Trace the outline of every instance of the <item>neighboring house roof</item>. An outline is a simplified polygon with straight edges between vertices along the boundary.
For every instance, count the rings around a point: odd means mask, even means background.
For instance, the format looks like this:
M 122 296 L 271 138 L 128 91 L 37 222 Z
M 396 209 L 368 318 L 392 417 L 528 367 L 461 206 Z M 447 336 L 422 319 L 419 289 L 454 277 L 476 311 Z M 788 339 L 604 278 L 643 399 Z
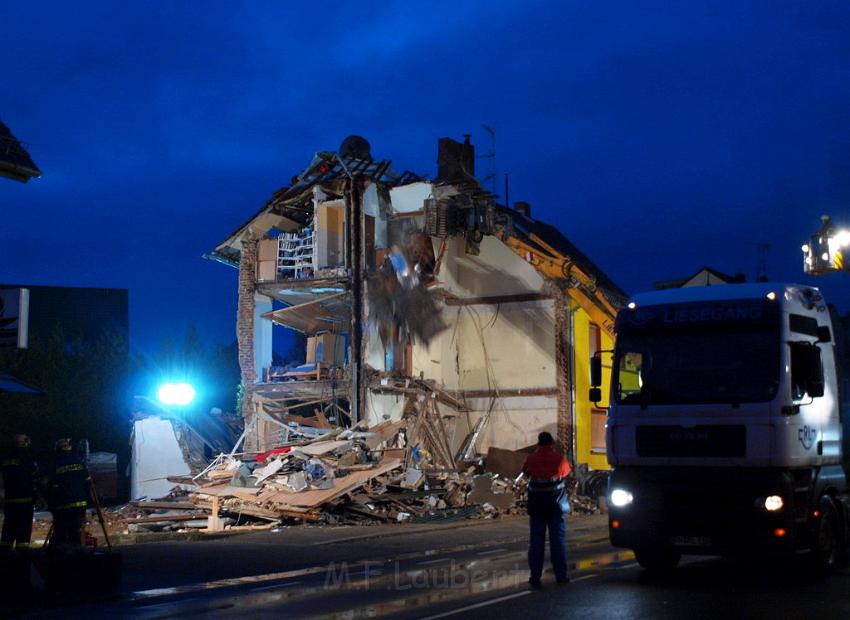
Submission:
M 583 253 L 554 226 L 541 222 L 512 209 L 501 210 L 512 219 L 515 226 L 521 231 L 527 234 L 534 234 L 563 255 L 570 258 L 586 273 L 596 278 L 596 284 L 610 301 L 616 305 L 623 305 L 628 299 L 628 295 L 606 275 L 604 271 Z
M 745 281 L 744 276 L 740 274 L 734 275 L 729 275 L 707 266 L 704 266 L 687 278 L 659 281 L 655 283 L 655 289 L 660 290 L 698 286 L 707 286 L 723 284 L 741 283 Z
M 26 150 L 5 124 L 0 121 L 0 175 L 22 182 L 27 182 L 30 178 L 42 176 L 40 171 Z

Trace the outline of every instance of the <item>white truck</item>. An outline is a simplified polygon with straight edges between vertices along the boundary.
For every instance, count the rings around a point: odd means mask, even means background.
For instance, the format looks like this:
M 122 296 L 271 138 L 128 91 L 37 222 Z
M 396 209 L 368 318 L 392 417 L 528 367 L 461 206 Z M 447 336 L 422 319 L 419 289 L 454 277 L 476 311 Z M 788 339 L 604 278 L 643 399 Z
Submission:
M 843 403 L 836 366 L 835 335 L 824 298 L 816 288 L 797 285 L 760 283 L 663 290 L 635 296 L 618 314 L 612 364 L 610 405 L 607 430 L 608 459 L 613 468 L 609 483 L 609 532 L 612 545 L 632 549 L 640 565 L 653 571 L 674 569 L 682 554 L 738 556 L 768 555 L 805 556 L 818 571 L 829 572 L 842 557 L 847 537 L 848 479 L 843 456 L 850 453 L 842 435 Z M 601 357 L 591 359 L 591 400 L 600 401 Z

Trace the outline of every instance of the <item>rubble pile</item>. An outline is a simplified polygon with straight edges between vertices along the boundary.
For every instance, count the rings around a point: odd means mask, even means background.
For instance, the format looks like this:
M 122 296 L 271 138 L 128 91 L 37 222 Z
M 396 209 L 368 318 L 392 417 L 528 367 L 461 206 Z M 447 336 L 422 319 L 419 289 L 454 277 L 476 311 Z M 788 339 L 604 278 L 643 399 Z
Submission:
M 491 515 L 512 510 L 516 503 L 515 484 L 495 474 L 478 472 L 476 465 L 458 471 L 448 445 L 427 429 L 438 422 L 420 415 L 395 422 L 385 422 L 368 429 L 338 430 L 307 442 L 283 447 L 252 459 L 248 455 L 221 457 L 204 475 L 205 482 L 190 493 L 189 499 L 196 507 L 214 514 L 243 515 L 271 521 L 290 519 L 316 523 L 379 523 L 464 518 L 477 514 Z M 428 439 L 414 444 L 410 439 L 423 432 Z M 432 417 L 436 410 L 426 407 Z
M 362 424 L 349 429 L 335 427 L 321 414 L 316 419 L 287 415 L 283 444 L 265 452 L 221 454 L 194 477 L 168 477 L 174 483 L 182 484 L 164 499 L 131 502 L 106 518 L 124 526 L 126 532 L 181 530 L 194 527 L 218 530 L 259 522 L 271 526 L 285 522 L 328 524 L 375 524 L 482 518 L 524 513 L 525 481 L 518 475 L 531 448 L 519 451 L 491 448 L 486 457 L 477 457 L 473 446 L 487 419 L 481 420 L 456 452 L 452 448 L 447 428 L 453 428 L 452 414 L 441 413 L 438 400 L 458 410 L 447 395 L 410 379 L 402 387 L 407 397 L 400 421 L 385 421 L 369 428 Z M 581 494 L 583 487 L 575 476 L 568 484 L 573 512 L 598 512 L 595 500 Z

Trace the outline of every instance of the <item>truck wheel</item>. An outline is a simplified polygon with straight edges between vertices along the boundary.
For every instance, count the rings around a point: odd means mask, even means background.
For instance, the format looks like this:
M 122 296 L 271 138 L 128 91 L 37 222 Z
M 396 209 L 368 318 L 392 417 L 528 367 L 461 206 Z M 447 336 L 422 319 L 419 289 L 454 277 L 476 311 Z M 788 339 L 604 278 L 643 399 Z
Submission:
M 820 576 L 828 576 L 834 569 L 838 562 L 841 550 L 841 535 L 837 512 L 831 498 L 823 497 L 820 501 L 819 506 L 820 516 L 815 522 L 813 530 L 813 542 L 811 558 L 812 567 Z
M 635 549 L 635 557 L 638 563 L 646 570 L 652 572 L 669 572 L 676 568 L 681 558 L 680 553 L 668 548 L 663 548 L 659 549 Z

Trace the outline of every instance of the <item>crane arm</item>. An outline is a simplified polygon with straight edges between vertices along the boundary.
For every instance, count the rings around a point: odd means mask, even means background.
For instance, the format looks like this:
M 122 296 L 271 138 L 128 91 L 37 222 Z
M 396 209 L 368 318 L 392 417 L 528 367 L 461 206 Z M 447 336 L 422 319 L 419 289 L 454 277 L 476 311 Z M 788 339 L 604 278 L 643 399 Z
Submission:
M 600 291 L 593 276 L 588 274 L 568 256 L 564 256 L 533 233 L 529 235 L 527 241 L 517 236 L 507 229 L 502 229 L 495 234 L 511 250 L 530 264 L 545 277 L 557 280 L 567 280 L 566 292 L 590 317 L 593 322 L 597 324 L 613 338 L 617 310 Z

